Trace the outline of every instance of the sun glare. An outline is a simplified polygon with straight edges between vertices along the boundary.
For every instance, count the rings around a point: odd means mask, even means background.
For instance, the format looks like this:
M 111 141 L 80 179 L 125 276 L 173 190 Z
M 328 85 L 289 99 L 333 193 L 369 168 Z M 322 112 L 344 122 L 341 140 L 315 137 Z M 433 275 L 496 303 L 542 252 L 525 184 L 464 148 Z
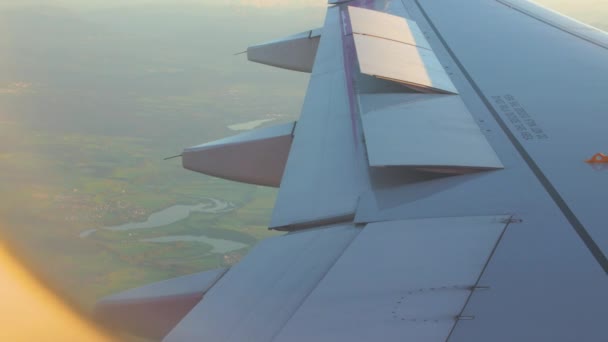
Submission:
M 112 339 L 98 330 L 90 323 L 80 317 L 51 292 L 38 282 L 8 250 L 4 244 L 0 243 L 0 282 L 2 290 L 0 294 L 0 319 L 2 323 L 2 329 L 0 329 L 0 340 L 7 341 L 42 341 L 46 340 L 61 341 L 108 341 Z

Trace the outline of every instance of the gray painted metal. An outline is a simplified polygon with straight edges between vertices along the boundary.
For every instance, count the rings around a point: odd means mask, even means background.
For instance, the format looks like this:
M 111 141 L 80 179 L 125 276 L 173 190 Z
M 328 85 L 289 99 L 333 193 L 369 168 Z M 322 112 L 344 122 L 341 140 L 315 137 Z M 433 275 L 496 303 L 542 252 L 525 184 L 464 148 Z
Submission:
M 98 304 L 104 304 L 112 302 L 116 302 L 136 300 L 151 299 L 170 296 L 178 296 L 199 293 L 204 293 L 215 284 L 218 279 L 227 271 L 227 267 L 174 278 L 150 284 L 105 297 L 100 300 Z
M 436 14 L 437 28 L 475 86 L 472 96 L 481 96 L 492 115 L 490 120 L 499 119 L 500 130 L 505 130 L 518 152 L 562 209 L 578 232 L 584 229 L 604 253 L 608 255 L 608 236 L 602 203 L 608 203 L 608 192 L 598 191 L 606 181 L 604 169 L 592 167 L 583 161 L 606 148 L 606 136 L 603 129 L 608 123 L 608 102 L 602 89 L 608 88 L 608 50 L 548 25 L 525 14 L 498 3 L 487 4 L 471 0 L 457 9 L 446 4 L 426 5 Z M 446 13 L 451 10 L 464 15 L 474 9 L 488 14 L 492 20 L 484 26 L 483 32 L 471 32 L 470 25 L 458 26 Z M 507 30 L 504 25 L 514 25 L 522 29 L 517 31 Z M 509 53 L 515 50 L 526 52 L 518 54 Z M 565 84 L 576 84 L 576 89 Z M 485 63 L 478 58 L 483 54 Z M 479 47 L 475 44 L 483 44 L 484 48 Z
M 270 341 L 288 320 L 357 234 L 361 230 L 350 225 L 343 225 L 297 233 L 271 238 L 262 242 L 238 264 L 232 267 L 216 285 L 206 294 L 204 298 L 178 325 L 165 339 L 165 341 L 187 341 L 202 340 L 219 342 L 230 341 Z
M 428 95 L 423 99 L 368 112 L 362 118 L 370 167 L 393 166 L 413 167 L 452 173 L 469 172 L 473 170 L 502 168 L 500 161 L 459 97 L 450 95 L 436 96 Z
M 604 113 L 608 112 L 608 102 L 604 101 L 601 90 L 608 85 L 608 50 L 498 2 L 469 0 L 457 3 L 446 1 L 403 1 L 424 31 L 431 32 L 428 39 L 438 56 L 454 75 L 452 77 L 469 109 L 489 132 L 488 139 L 507 168 L 503 171 L 465 177 L 458 185 L 446 189 L 434 187 L 442 192 L 424 196 L 418 203 L 404 197 L 401 215 L 406 216 L 482 210 L 489 208 L 517 213 L 523 221 L 507 231 L 481 280 L 481 284 L 491 286 L 491 292 L 474 294 L 463 314 L 476 316 L 474 320 L 458 322 L 450 341 L 570 341 L 575 340 L 604 341 L 606 333 L 603 317 L 608 317 L 608 303 L 605 255 L 608 243 L 603 207 L 608 193 L 599 190 L 608 186 L 602 169 L 585 164 L 584 160 L 607 144 L 601 131 L 608 121 Z
M 379 339 L 383 341 L 403 341 L 434 342 L 445 341 L 474 287 L 481 272 L 506 225 L 507 217 L 464 217 L 460 218 L 441 218 L 382 222 L 367 225 L 348 248 L 283 329 L 273 341 L 371 341 Z
M 422 101 L 442 95 L 432 95 L 421 93 L 402 93 L 398 92 L 386 93 L 375 93 L 373 92 L 369 94 L 365 93 L 360 93 L 358 97 L 360 110 L 362 115 L 365 115 L 370 112 L 378 110 L 382 110 L 403 105 L 407 103 Z
M 236 181 L 253 184 L 279 187 L 293 138 L 292 134 L 295 124 L 291 123 L 253 130 L 231 137 L 185 149 L 182 154 L 182 163 L 184 168 L 209 175 Z
M 416 23 L 412 21 L 407 20 L 402 17 L 389 14 L 382 12 L 357 7 L 349 6 L 348 10 L 350 18 L 352 33 L 377 37 L 395 41 L 431 50 L 430 47 Z
M 558 211 L 543 211 L 542 206 L 532 206 L 539 213 L 523 215 L 523 222 L 511 225 L 508 229 L 479 283 L 483 287 L 487 287 L 488 291 L 475 291 L 462 314 L 475 319 L 458 322 L 449 342 L 492 341 L 500 342 L 517 341 L 579 341 L 604 342 L 607 335 L 606 320 L 608 316 L 607 297 L 608 280 L 564 218 Z
M 563 15 L 559 13 L 539 5 L 532 1 L 524 0 L 496 0 L 499 2 L 537 19 L 542 22 L 553 26 L 580 38 L 608 49 L 608 35 L 603 31 L 591 26 Z
M 219 269 L 166 280 L 127 291 L 101 299 L 95 306 L 93 313 L 96 320 L 113 329 L 126 331 L 132 334 L 155 340 L 160 340 L 172 330 L 201 299 L 204 295 L 218 280 L 226 271 L 226 269 Z
M 360 192 L 365 186 L 366 163 L 359 121 L 349 109 L 349 94 L 342 47 L 341 21 L 338 7 L 328 8 L 326 20 L 318 52 L 301 115 L 296 128 L 294 140 L 278 194 L 270 225 L 271 228 L 278 228 L 306 222 L 330 220 L 334 218 L 353 216 Z
M 291 70 L 305 72 L 311 72 L 312 70 L 320 38 L 321 30 L 317 29 L 304 32 L 273 41 L 249 47 L 247 50 L 247 60 L 259 63 Z

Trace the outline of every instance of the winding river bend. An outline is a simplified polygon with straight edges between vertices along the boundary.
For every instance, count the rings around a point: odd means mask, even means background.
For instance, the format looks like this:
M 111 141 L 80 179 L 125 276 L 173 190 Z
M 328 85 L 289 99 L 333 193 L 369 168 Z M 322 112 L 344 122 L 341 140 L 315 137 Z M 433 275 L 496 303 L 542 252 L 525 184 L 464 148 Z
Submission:
M 140 230 L 165 226 L 180 221 L 189 217 L 191 213 L 196 212 L 215 214 L 232 211 L 236 208 L 232 203 L 212 198 L 206 198 L 204 202 L 194 205 L 175 205 L 151 214 L 144 222 L 132 222 L 120 225 L 85 230 L 78 235 L 82 238 L 88 238 L 99 230 L 120 231 Z M 205 236 L 179 235 L 140 239 L 141 242 L 166 243 L 181 241 L 194 242 L 202 242 L 213 246 L 211 253 L 226 253 L 246 247 L 247 245 L 240 242 L 222 239 L 212 238 Z

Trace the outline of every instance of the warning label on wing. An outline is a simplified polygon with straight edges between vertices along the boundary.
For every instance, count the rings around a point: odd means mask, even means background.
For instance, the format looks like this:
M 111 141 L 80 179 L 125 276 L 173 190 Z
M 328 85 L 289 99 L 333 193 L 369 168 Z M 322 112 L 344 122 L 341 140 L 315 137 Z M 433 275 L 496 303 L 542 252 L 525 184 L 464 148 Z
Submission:
M 497 96 L 492 96 L 495 106 L 506 118 L 516 132 L 518 132 L 522 139 L 527 140 L 541 140 L 548 139 L 548 136 L 538 124 L 518 101 L 514 96 L 507 94 L 509 95 Z

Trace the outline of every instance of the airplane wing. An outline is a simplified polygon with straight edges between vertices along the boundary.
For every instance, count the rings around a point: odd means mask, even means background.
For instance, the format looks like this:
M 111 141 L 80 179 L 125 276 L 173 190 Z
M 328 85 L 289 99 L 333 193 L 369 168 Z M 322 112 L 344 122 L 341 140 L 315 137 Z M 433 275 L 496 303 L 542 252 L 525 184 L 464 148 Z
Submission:
M 129 329 L 132 319 L 156 327 L 169 319 L 172 324 L 147 336 L 168 341 L 452 341 L 606 341 L 608 337 L 608 156 L 608 38 L 607 34 L 523 0 L 362 0 L 329 2 L 324 27 L 248 48 L 249 60 L 312 74 L 299 120 L 186 149 L 182 161 L 188 169 L 238 181 L 280 187 L 269 228 L 287 232 L 263 241 L 232 269 L 193 275 L 193 281 L 171 280 L 103 300 L 98 304 L 104 318 L 131 311 L 140 315 L 122 315 L 116 324 Z M 184 303 L 179 310 L 163 313 L 166 301 Z

